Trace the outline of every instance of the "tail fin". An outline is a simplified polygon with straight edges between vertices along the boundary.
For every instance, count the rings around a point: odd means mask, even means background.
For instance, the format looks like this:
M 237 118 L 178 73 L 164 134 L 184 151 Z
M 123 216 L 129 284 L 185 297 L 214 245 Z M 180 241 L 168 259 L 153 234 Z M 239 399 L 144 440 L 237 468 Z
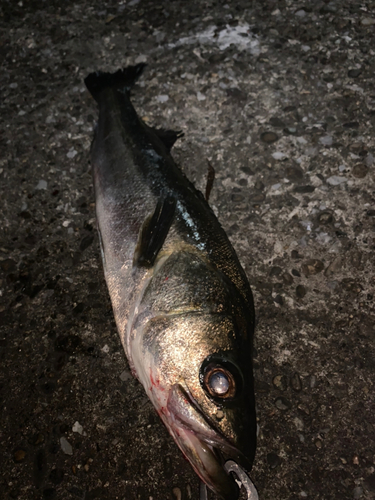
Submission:
M 87 88 L 97 102 L 99 99 L 99 95 L 104 89 L 112 87 L 129 93 L 136 81 L 140 76 L 146 64 L 141 62 L 140 64 L 133 66 L 129 66 L 121 70 L 121 69 L 114 73 L 97 72 L 89 74 L 84 81 Z

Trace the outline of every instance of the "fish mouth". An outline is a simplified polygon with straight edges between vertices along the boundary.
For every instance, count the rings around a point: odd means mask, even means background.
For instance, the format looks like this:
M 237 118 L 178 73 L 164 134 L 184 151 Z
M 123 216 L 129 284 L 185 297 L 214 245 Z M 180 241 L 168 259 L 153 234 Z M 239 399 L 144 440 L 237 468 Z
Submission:
M 203 482 L 218 496 L 224 500 L 237 500 L 239 495 L 239 489 L 232 475 L 228 474 L 224 468 L 224 463 L 229 459 L 234 460 L 247 470 L 251 469 L 251 464 L 248 459 L 215 428 L 213 424 L 209 422 L 203 411 L 187 389 L 179 384 L 173 387 L 168 399 L 168 418 L 163 418 L 169 430 L 179 447 Z

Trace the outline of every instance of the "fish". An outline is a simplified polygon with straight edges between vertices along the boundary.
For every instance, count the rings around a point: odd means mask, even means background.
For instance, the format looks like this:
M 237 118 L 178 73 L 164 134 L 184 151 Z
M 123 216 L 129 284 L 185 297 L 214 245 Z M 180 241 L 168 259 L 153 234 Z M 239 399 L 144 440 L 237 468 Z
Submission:
M 232 459 L 247 471 L 251 470 L 256 448 L 256 416 L 253 375 L 252 350 L 255 318 L 253 297 L 247 277 L 226 234 L 202 193 L 188 180 L 171 155 L 171 147 L 182 136 L 181 132 L 151 127 L 139 117 L 130 99 L 130 92 L 146 65 L 142 63 L 112 73 L 94 72 L 85 77 L 85 85 L 99 106 L 99 116 L 91 148 L 91 162 L 94 186 L 97 224 L 105 276 L 118 332 L 132 372 L 139 381 L 174 440 L 204 483 L 222 500 L 235 500 L 239 494 L 237 483 L 224 467 L 225 460 Z

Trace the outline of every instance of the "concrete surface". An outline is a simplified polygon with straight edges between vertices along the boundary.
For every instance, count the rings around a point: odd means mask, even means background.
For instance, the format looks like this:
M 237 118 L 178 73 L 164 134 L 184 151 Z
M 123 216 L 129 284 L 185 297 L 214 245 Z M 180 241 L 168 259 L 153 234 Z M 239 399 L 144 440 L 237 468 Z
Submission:
M 97 107 L 83 86 L 83 78 L 94 69 L 111 70 L 145 60 L 149 66 L 133 93 L 135 106 L 148 123 L 183 130 L 186 136 L 176 144 L 173 155 L 197 186 L 204 191 L 208 158 L 217 172 L 210 202 L 239 254 L 254 291 L 258 323 L 255 342 L 256 390 L 260 431 L 258 451 L 252 474 L 261 500 L 314 499 L 318 500 L 375 499 L 374 276 L 375 217 L 374 144 L 375 102 L 374 79 L 375 45 L 375 1 L 203 1 L 199 2 L 134 0 L 117 2 L 2 0 L 0 7 L 1 100 L 0 105 L 1 162 L 0 303 L 1 356 L 0 497 L 6 499 L 123 499 L 127 500 L 198 499 L 199 482 L 159 420 L 141 387 L 131 376 L 119 342 L 104 281 L 95 224 L 94 201 L 88 158 Z

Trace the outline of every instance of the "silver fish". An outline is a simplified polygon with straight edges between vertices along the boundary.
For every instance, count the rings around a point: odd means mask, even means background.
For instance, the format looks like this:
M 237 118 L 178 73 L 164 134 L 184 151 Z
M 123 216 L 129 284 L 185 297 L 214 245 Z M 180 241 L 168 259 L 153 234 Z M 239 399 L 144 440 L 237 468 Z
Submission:
M 254 325 L 254 307 L 250 286 L 233 248 L 219 222 L 203 196 L 177 167 L 169 151 L 181 133 L 151 128 L 139 118 L 130 100 L 130 89 L 142 72 L 144 63 L 112 73 L 91 73 L 84 82 L 99 106 L 99 119 L 92 146 L 91 158 L 96 200 L 96 211 L 106 280 L 121 341 L 133 373 L 139 380 L 173 438 L 203 481 L 222 499 L 232 500 L 238 497 L 238 486 L 222 465 L 226 459 L 233 459 L 247 470 L 251 469 L 256 447 L 256 421 L 251 354 Z

